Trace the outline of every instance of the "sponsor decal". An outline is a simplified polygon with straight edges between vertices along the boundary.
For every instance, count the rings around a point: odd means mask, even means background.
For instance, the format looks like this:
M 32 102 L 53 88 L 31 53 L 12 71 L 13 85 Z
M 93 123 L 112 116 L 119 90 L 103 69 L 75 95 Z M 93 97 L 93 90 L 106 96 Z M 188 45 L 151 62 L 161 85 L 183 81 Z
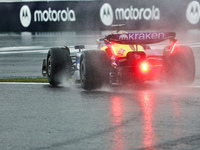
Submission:
M 31 21 L 31 12 L 28 6 L 26 5 L 24 5 L 20 10 L 20 15 L 19 13 L 20 21 L 23 27 L 28 27 L 30 25 Z
M 165 38 L 165 33 L 163 32 L 154 32 L 150 33 L 137 33 L 123 34 L 118 37 L 118 39 L 123 41 L 124 39 L 124 41 L 129 40 L 152 40 L 161 39 Z
M 20 11 L 20 20 L 23 27 L 28 27 L 30 24 L 33 18 L 34 23 L 35 22 L 68 22 L 72 22 L 76 21 L 76 18 L 75 11 L 71 9 L 68 7 L 65 8 L 67 9 L 59 10 L 55 10 L 49 7 L 48 9 L 44 10 L 35 10 L 32 17 L 30 9 L 27 5 L 23 5 Z
M 103 24 L 107 26 L 110 26 L 114 20 L 143 20 L 159 20 L 160 18 L 160 12 L 159 8 L 155 7 L 154 5 L 150 8 L 134 8 L 132 5 L 128 8 L 117 8 L 113 10 L 110 4 L 106 3 L 104 4 L 103 4 L 100 10 L 100 17 Z
M 151 9 L 149 8 L 143 8 L 137 9 L 139 8 L 133 8 L 133 6 L 130 6 L 130 8 L 122 9 L 124 8 L 116 8 L 115 12 L 116 20 L 142 20 L 140 19 L 149 20 L 159 20 L 160 18 L 160 12 L 159 8 L 157 8 L 154 6 L 153 5 Z
M 128 35 L 124 34 L 122 34 L 121 36 L 120 34 L 119 40 L 128 40 L 129 39 Z
M 188 21 L 192 24 L 196 24 L 199 23 L 200 17 L 200 5 L 198 1 L 193 1 L 189 3 L 186 11 L 186 17 Z

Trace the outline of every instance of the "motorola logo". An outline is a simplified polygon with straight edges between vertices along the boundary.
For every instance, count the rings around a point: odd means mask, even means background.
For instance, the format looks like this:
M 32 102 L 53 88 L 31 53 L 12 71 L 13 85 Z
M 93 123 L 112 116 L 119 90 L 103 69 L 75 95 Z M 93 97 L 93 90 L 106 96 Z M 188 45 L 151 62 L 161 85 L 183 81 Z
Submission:
M 193 1 L 190 3 L 189 4 L 186 11 L 186 17 L 188 21 L 192 24 L 197 24 L 200 20 L 200 6 L 199 2 L 195 1 Z
M 100 12 L 100 16 L 101 20 L 104 25 L 108 26 L 112 25 L 114 17 L 113 15 L 113 11 L 111 5 L 107 3 L 106 3 L 101 7 Z
M 61 10 L 57 10 L 50 8 L 50 7 L 44 10 L 33 10 L 31 15 L 31 13 L 30 9 L 27 5 L 23 5 L 21 9 L 19 14 L 20 18 L 20 21 L 23 27 L 25 27 L 25 28 L 29 26 L 31 22 L 31 19 L 34 23 L 41 22 L 74 22 L 76 21 L 76 18 L 75 11 L 69 8 L 70 7 L 66 7 L 66 9 Z M 31 18 L 33 17 L 33 19 Z M 33 16 L 32 15 L 33 13 Z
M 23 27 L 28 27 L 30 25 L 31 21 L 31 12 L 28 6 L 26 5 L 25 5 L 21 8 L 20 12 L 20 16 L 18 17 L 20 17 L 20 21 Z
M 118 21 L 119 19 L 121 21 L 126 20 L 124 21 L 133 20 L 160 20 L 160 9 L 157 7 L 153 5 L 153 6 L 145 8 L 144 7 L 140 8 L 135 7 L 131 5 L 127 8 L 118 8 L 112 9 L 111 5 L 107 3 L 103 4 L 100 10 L 100 16 L 101 20 L 104 25 L 109 26 L 113 23 L 114 20 Z

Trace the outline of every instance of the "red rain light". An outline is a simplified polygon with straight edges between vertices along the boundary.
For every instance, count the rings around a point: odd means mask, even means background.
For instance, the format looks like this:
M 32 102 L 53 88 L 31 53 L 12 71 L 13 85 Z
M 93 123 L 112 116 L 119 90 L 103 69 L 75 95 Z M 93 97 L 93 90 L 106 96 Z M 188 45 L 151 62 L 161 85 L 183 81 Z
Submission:
M 142 63 L 141 67 L 142 71 L 146 72 L 147 70 L 148 72 L 148 65 L 145 61 L 144 63 Z

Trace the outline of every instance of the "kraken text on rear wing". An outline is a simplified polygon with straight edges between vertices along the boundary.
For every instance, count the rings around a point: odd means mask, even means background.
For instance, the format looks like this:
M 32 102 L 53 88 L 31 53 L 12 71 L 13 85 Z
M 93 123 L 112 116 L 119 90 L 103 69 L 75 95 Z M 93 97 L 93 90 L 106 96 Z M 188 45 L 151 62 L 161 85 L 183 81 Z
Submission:
M 104 40 L 111 42 L 114 42 L 122 44 L 150 44 L 157 43 L 161 42 L 165 40 L 175 40 L 175 37 L 176 33 L 174 32 L 148 32 L 146 33 L 130 33 L 116 34 L 112 34 L 105 37 Z

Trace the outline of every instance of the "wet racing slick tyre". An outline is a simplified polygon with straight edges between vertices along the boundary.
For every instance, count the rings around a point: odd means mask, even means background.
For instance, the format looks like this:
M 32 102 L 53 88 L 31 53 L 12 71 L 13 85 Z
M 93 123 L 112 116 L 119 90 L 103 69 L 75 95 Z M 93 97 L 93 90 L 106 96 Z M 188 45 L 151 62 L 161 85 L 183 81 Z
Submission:
M 61 84 L 62 80 L 66 80 L 70 75 L 70 70 L 72 65 L 72 61 L 70 55 L 69 50 L 66 46 L 66 48 L 52 48 L 48 51 L 47 58 L 47 76 L 48 80 L 51 85 L 56 86 L 60 84 Z
M 169 54 L 169 51 L 164 51 L 164 63 L 166 78 L 167 83 L 172 86 L 185 85 L 189 85 L 193 83 L 195 78 L 195 61 L 193 53 L 191 48 L 187 46 L 176 46 L 172 54 Z
M 83 89 L 88 90 L 92 90 L 98 88 L 99 88 L 103 85 L 108 83 L 109 79 L 109 67 L 110 65 L 108 57 L 106 52 L 105 51 L 97 50 L 92 50 L 88 51 L 84 51 L 81 57 L 80 66 L 80 73 L 81 85 Z

